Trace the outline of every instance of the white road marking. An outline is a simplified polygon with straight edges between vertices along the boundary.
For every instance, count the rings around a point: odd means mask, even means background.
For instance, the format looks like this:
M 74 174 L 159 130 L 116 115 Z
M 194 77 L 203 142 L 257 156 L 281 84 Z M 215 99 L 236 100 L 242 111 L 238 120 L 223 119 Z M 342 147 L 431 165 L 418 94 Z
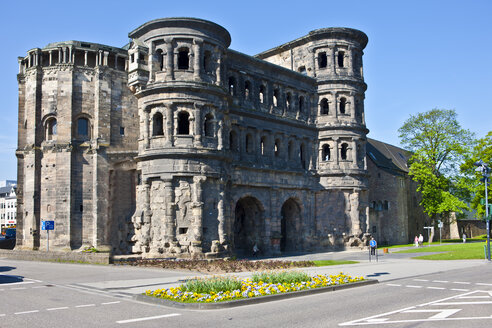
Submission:
M 436 314 L 426 319 L 443 319 L 448 317 L 462 310 L 463 309 L 445 309 L 431 310 L 427 310 L 421 309 L 423 310 L 411 310 L 403 311 L 403 313 L 432 313 L 439 312 Z M 435 305 L 439 305 L 441 304 L 437 304 Z
M 453 288 L 449 290 L 457 291 L 466 292 L 470 290 L 468 289 L 457 289 Z
M 32 313 L 36 313 L 40 311 L 38 310 L 34 310 L 30 311 L 26 311 L 13 313 L 16 315 L 27 314 Z
M 27 278 L 24 280 L 29 280 L 34 282 L 38 282 L 38 283 L 43 281 L 32 279 Z
M 431 289 L 442 290 L 447 288 L 441 287 L 434 287 L 430 286 L 432 287 L 426 287 L 426 288 Z
M 116 304 L 120 303 L 120 301 L 115 301 L 113 302 L 109 302 L 101 303 L 101 305 L 105 305 Z
M 122 324 L 135 322 L 142 321 L 152 320 L 156 319 L 169 317 L 180 316 L 181 314 L 176 313 L 173 313 L 164 315 L 157 316 L 147 317 L 132 319 L 116 321 L 116 323 Z
M 414 279 L 414 281 L 417 281 L 426 282 L 430 280 L 422 279 Z
M 451 283 L 458 284 L 467 284 L 467 285 L 472 283 L 468 282 L 453 282 Z
M 492 286 L 492 284 L 488 283 L 476 283 L 476 285 L 491 286 Z
M 76 308 L 91 307 L 96 306 L 95 304 L 86 304 L 84 305 L 78 305 L 74 307 Z
M 366 321 L 373 323 L 372 322 L 380 323 L 388 320 L 388 318 L 374 318 L 376 319 L 370 319 Z
M 406 285 L 405 287 L 412 288 L 423 288 L 423 286 L 410 285 Z
M 52 311 L 61 310 L 68 309 L 68 307 L 60 307 L 56 308 L 51 308 L 45 309 L 48 311 Z
M 386 285 L 391 286 L 401 286 L 401 284 L 393 284 L 389 283 Z
M 488 298 L 486 299 L 490 298 L 490 296 L 482 295 L 478 295 L 476 296 L 462 296 L 457 298 L 462 299 L 467 299 L 482 298 Z
M 433 280 L 433 282 L 440 283 L 447 283 L 450 281 L 438 280 Z
M 435 304 L 431 304 L 434 305 L 439 305 L 437 306 L 444 305 L 468 305 L 485 304 L 492 304 L 492 301 L 479 301 L 473 302 L 474 301 L 470 302 L 447 302 Z
M 2 286 L 20 285 L 23 284 L 32 284 L 36 282 L 32 281 L 24 281 L 22 282 L 10 283 L 2 284 Z
M 11 288 L 10 290 L 24 290 L 28 288 L 25 287 L 19 287 L 15 288 Z
M 4 314 L 0 314 L 0 317 L 4 317 L 6 315 Z
M 33 289 L 46 288 L 48 287 L 46 286 L 36 286 L 32 287 Z

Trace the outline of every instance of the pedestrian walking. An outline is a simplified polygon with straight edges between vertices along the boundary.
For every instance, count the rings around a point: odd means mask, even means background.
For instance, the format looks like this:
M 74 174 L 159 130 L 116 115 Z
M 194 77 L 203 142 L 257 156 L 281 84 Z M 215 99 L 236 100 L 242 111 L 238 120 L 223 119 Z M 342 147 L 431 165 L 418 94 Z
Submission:
M 466 235 L 464 232 L 462 236 L 463 243 L 466 243 Z
M 422 234 L 419 234 L 418 241 L 420 247 L 424 246 L 423 245 L 423 243 L 424 239 Z
M 418 236 L 415 236 L 414 241 L 414 243 L 415 247 L 419 247 L 419 240 Z
M 370 243 L 369 243 L 371 251 L 371 255 L 375 255 L 376 253 L 377 244 L 376 240 L 372 237 L 371 238 Z
M 253 247 L 253 257 L 257 258 L 258 257 L 259 249 L 256 243 L 255 243 Z

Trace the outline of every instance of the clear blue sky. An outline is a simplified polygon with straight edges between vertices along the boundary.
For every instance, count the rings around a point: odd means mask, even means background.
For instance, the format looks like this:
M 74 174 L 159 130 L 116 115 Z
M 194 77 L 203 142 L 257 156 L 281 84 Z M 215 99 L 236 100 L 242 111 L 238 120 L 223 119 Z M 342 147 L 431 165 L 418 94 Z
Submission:
M 367 126 L 370 130 L 369 137 L 399 145 L 397 130 L 411 114 L 437 108 L 455 109 L 462 126 L 474 132 L 480 137 L 492 130 L 490 117 L 492 112 L 489 98 L 492 94 L 492 0 L 401 1 L 353 0 L 285 1 L 215 1 L 211 0 L 193 1 L 134 1 L 100 1 L 37 0 L 20 2 L 10 1 L 1 5 L 0 27 L 3 32 L 0 54 L 0 91 L 0 180 L 16 178 L 17 110 L 17 56 L 25 56 L 28 49 L 45 46 L 51 42 L 71 40 L 87 41 L 122 47 L 128 42 L 128 32 L 149 20 L 164 17 L 197 17 L 213 21 L 225 27 L 232 36 L 231 48 L 247 54 L 253 55 L 304 35 L 314 29 L 325 27 L 351 27 L 365 32 L 369 38 L 364 57 L 365 80 L 368 85 L 365 104 Z

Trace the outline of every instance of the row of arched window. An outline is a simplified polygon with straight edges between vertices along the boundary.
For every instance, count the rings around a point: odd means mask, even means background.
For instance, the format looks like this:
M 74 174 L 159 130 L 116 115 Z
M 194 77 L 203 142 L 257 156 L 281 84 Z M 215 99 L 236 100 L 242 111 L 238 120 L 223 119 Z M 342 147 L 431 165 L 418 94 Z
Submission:
M 177 114 L 176 135 L 190 135 L 190 114 L 185 111 L 181 111 Z M 156 112 L 152 118 L 152 136 L 164 136 L 164 119 L 162 113 Z M 206 137 L 214 137 L 215 133 L 215 122 L 214 117 L 212 113 L 207 113 L 204 119 L 203 126 L 203 135 Z
M 332 150 L 330 146 L 331 145 L 325 144 L 322 147 L 322 161 L 326 162 L 332 160 Z M 340 152 L 340 159 L 343 160 L 348 160 L 349 145 L 346 143 L 342 143 L 339 148 Z
M 323 51 L 318 53 L 318 68 L 321 69 L 327 68 L 328 64 L 328 60 L 327 53 Z M 339 50 L 336 55 L 336 61 L 337 67 L 342 68 L 344 68 L 346 65 L 345 55 L 345 51 L 343 51 Z
M 83 139 L 90 139 L 90 123 L 89 118 L 81 117 L 76 120 L 76 138 Z M 54 140 L 57 134 L 57 121 L 55 117 L 51 117 L 46 120 L 45 125 L 45 140 Z
M 327 98 L 322 98 L 319 105 L 320 107 L 320 115 L 328 115 L 330 114 L 330 110 L 329 103 Z M 338 104 L 338 109 L 340 114 L 347 114 L 348 107 L 347 104 L 347 100 L 345 97 L 341 97 Z
M 307 107 L 305 95 L 300 95 L 296 100 L 292 92 L 285 92 L 283 96 L 281 95 L 280 88 L 274 88 L 270 104 L 271 103 L 275 107 L 284 107 L 288 110 L 299 110 L 300 114 L 306 112 Z M 245 80 L 241 90 L 245 100 L 255 102 L 262 104 L 268 105 L 267 98 L 267 90 L 265 84 L 260 84 L 254 91 L 252 82 L 248 80 Z M 234 97 L 239 96 L 240 93 L 237 80 L 234 76 L 230 76 L 228 80 L 228 91 L 230 95 Z

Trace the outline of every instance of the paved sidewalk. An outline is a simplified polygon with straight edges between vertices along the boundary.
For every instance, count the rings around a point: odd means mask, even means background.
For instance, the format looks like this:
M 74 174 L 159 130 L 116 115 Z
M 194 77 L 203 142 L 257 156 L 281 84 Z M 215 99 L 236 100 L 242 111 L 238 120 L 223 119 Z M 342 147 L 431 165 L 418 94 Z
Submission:
M 386 281 L 417 276 L 427 274 L 436 273 L 476 266 L 491 265 L 485 261 L 476 260 L 437 261 L 419 260 L 410 259 L 416 254 L 380 254 L 378 262 L 373 261 L 369 263 L 367 251 L 345 251 L 341 252 L 335 252 L 295 255 L 275 259 L 292 260 L 354 260 L 360 262 L 356 264 L 350 264 L 320 267 L 302 268 L 296 269 L 307 272 L 313 275 L 318 274 L 336 274 L 343 272 L 352 276 L 362 276 L 368 278 L 376 279 L 380 281 Z M 206 277 L 206 275 L 198 273 L 190 275 L 190 272 L 176 272 L 170 275 L 168 270 L 166 270 L 166 277 L 159 278 L 92 282 L 78 284 L 79 286 L 123 294 L 129 294 L 133 295 L 142 293 L 146 290 L 152 290 L 171 287 L 180 285 L 184 280 L 194 276 Z M 239 277 L 246 277 L 251 276 L 252 272 L 235 273 L 224 274 Z M 141 270 L 146 270 L 146 268 L 141 268 Z

